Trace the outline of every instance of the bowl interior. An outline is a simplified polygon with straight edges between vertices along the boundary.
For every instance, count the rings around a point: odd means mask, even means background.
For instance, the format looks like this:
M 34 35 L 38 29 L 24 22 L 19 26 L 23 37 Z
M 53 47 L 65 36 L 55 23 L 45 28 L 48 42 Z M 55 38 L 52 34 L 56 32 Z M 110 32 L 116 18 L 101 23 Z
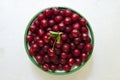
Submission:
M 33 17 L 28 24 L 26 30 L 25 29 L 24 40 L 24 44 L 27 54 L 29 58 L 33 63 L 34 64 L 39 68 L 42 69 L 41 67 L 37 62 L 34 57 L 31 56 L 28 51 L 29 47 L 26 40 L 26 35 L 27 37 L 29 27 L 32 23 L 37 17 L 38 15 L 44 11 L 45 10 L 43 10 L 39 12 L 35 15 Z M 44 71 L 49 73 L 52 74 L 61 74 L 61 75 L 65 74 L 69 74 L 74 72 L 78 70 L 86 64 L 86 63 L 90 58 L 92 54 L 93 49 L 89 54 L 87 60 L 84 61 L 84 63 L 83 61 L 81 65 L 74 68 L 70 71 L 69 72 L 61 71 L 57 71 L 53 72 L 49 70 L 48 71 Z M 88 21 L 87 22 L 87 26 L 89 30 L 89 35 L 91 38 L 91 43 L 93 46 L 94 48 L 94 35 L 91 27 Z M 57 7 L 60 8 L 65 9 L 69 9 L 78 14 L 83 18 L 85 18 L 87 21 L 87 19 L 77 12 L 69 8 L 61 7 Z M 49 7 L 49 9 L 50 9 L 50 8 Z

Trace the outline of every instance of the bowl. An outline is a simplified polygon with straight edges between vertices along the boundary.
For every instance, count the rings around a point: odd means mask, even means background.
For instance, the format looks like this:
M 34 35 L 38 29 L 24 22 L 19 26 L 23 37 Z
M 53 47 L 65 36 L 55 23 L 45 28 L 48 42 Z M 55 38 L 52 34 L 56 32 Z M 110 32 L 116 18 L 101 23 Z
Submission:
M 33 17 L 29 22 L 26 28 L 24 36 L 24 46 L 26 51 L 29 58 L 35 66 L 36 66 L 40 69 L 44 71 L 40 65 L 38 63 L 35 58 L 36 57 L 31 56 L 29 53 L 29 46 L 26 40 L 26 36 L 28 35 L 29 29 L 30 26 L 40 13 L 41 13 L 45 10 L 46 10 L 45 8 L 44 10 L 40 10 L 40 12 L 39 12 L 35 15 Z M 88 56 L 86 60 L 82 62 L 80 66 L 77 66 L 73 68 L 69 71 L 68 72 L 64 71 L 57 71 L 53 72 L 50 70 L 44 72 L 46 72 L 51 74 L 60 75 L 70 74 L 79 70 L 80 69 L 87 63 L 91 56 L 93 51 L 93 47 L 91 51 L 90 51 Z M 90 38 L 91 38 L 91 43 L 94 48 L 94 35 L 91 27 L 88 21 L 86 20 L 87 21 L 86 25 L 88 29 Z M 75 13 L 80 14 L 78 15 L 82 17 L 80 18 L 84 18 L 87 19 L 84 17 L 79 13 L 72 9 L 64 7 L 56 7 L 59 9 L 68 9 Z M 51 8 L 46 8 L 49 9 L 55 8 L 53 7 Z

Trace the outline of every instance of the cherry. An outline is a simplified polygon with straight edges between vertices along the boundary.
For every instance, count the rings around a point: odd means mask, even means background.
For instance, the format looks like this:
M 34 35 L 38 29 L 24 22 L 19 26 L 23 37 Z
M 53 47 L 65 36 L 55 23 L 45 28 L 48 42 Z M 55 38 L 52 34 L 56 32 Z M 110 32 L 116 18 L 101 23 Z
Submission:
M 58 64 L 58 68 L 57 66 L 58 70 L 63 70 L 63 65 L 62 64 Z
M 29 50 L 29 54 L 32 56 L 36 55 L 35 54 L 34 50 L 31 48 Z
M 40 27 L 44 28 L 48 26 L 48 21 L 46 19 L 42 19 L 44 20 L 41 20 L 41 26 Z
M 59 30 L 58 25 L 54 25 L 52 28 L 53 31 L 58 32 Z
M 74 13 L 72 16 L 72 20 L 75 21 L 79 20 L 79 18 L 80 18 L 78 14 Z
M 76 64 L 77 66 L 81 65 L 82 62 L 80 58 L 76 58 L 75 61 L 76 59 Z
M 65 11 L 65 16 L 69 17 L 68 16 L 70 17 L 72 15 L 72 11 L 68 9 L 66 10 Z
M 78 30 L 77 29 L 73 29 L 71 33 L 73 37 L 78 37 L 80 34 Z
M 56 15 L 58 15 L 60 11 L 59 10 L 58 8 L 53 8 L 53 13 Z
M 72 66 L 75 64 L 75 60 L 72 58 L 71 57 L 68 61 L 68 63 L 71 67 Z
M 60 64 L 64 65 L 67 61 L 64 59 L 60 59 Z
M 76 49 L 75 48 L 72 54 L 77 57 L 78 56 L 80 56 L 80 50 Z
M 47 54 L 43 56 L 43 60 L 46 62 L 50 62 L 50 58 Z
M 44 55 L 45 54 L 44 50 L 43 49 L 39 50 L 39 53 L 37 54 Z
M 86 38 L 86 43 L 90 43 L 91 42 L 91 38 L 88 36 L 87 40 Z
M 84 33 L 82 35 L 82 39 L 85 40 L 89 39 L 88 38 L 88 34 Z
M 68 59 L 73 57 L 73 55 L 72 54 L 68 54 Z
M 33 38 L 32 37 L 31 35 L 27 35 L 26 40 L 27 42 L 31 42 Z
M 61 54 L 61 50 L 57 48 L 55 48 L 55 51 L 56 55 L 60 55 Z
M 61 37 L 61 39 L 64 41 L 68 39 L 66 38 L 68 38 L 66 34 L 62 34 Z
M 85 45 L 86 44 L 82 42 L 80 43 L 79 43 L 78 47 L 77 45 L 78 49 L 83 49 Z
M 72 69 L 71 68 L 67 63 L 64 67 L 64 69 L 67 73 L 68 72 Z
M 67 53 L 63 52 L 61 54 L 61 58 L 63 58 L 63 59 L 67 58 Z
M 44 30 L 40 29 L 38 30 L 38 34 L 41 38 L 44 34 Z
M 35 22 L 34 20 L 34 25 L 38 27 L 40 24 L 38 20 L 36 20 Z
M 64 10 L 60 10 L 60 15 L 64 16 L 65 12 Z
M 51 9 L 46 9 L 45 11 L 45 15 L 48 17 L 52 16 L 53 12 Z
M 81 30 L 82 33 L 88 33 L 88 28 L 86 27 L 82 27 Z
M 31 32 L 35 32 L 37 30 L 36 26 L 32 25 L 31 25 L 29 29 L 30 29 Z
M 43 59 L 41 55 L 38 55 L 35 57 L 37 61 L 39 64 L 43 64 L 44 63 Z
M 58 28 L 59 26 L 59 30 L 64 30 L 65 29 L 65 25 L 62 21 L 60 24 L 59 22 Z
M 50 68 L 53 72 L 55 72 L 57 68 L 56 65 L 51 65 Z
M 50 56 L 54 56 L 55 54 L 54 50 L 49 48 L 48 51 L 48 55 Z
M 44 37 L 43 35 L 43 40 L 45 43 L 49 43 L 50 40 L 48 36 L 46 34 Z
M 52 29 L 53 28 L 49 27 L 46 29 L 48 32 L 52 30 Z
M 66 44 L 63 45 L 62 49 L 64 52 L 68 52 L 70 48 L 70 45 L 66 43 Z
M 55 18 L 56 23 L 57 22 L 61 22 L 63 18 L 61 15 L 57 15 Z
M 36 51 L 38 49 L 38 45 L 36 43 L 32 45 L 32 49 Z
M 48 71 L 49 67 L 49 65 L 47 64 L 45 64 L 42 66 L 43 70 Z
M 89 43 L 85 45 L 85 50 L 88 52 L 92 51 L 92 47 L 93 48 L 91 43 Z
M 39 40 L 38 43 L 39 47 L 43 47 L 44 45 L 44 44 L 43 40 Z
M 64 20 L 65 25 L 66 24 L 70 24 L 72 21 L 73 20 L 69 17 L 66 17 Z
M 55 47 L 60 48 L 62 46 L 62 42 L 56 42 L 55 45 Z
M 85 61 L 87 59 L 88 55 L 86 53 L 82 53 L 81 56 L 82 61 Z
M 67 33 L 71 32 L 72 29 L 71 28 L 67 26 L 66 28 L 65 26 L 65 30 Z
M 81 26 L 82 25 L 86 25 L 86 19 L 85 18 L 81 18 L 80 21 Z
M 76 47 L 74 43 L 70 43 L 70 46 L 72 50 L 76 48 Z
M 43 51 L 46 52 L 48 52 L 49 46 L 48 45 L 44 45 L 43 47 Z
M 39 36 L 35 36 L 34 39 L 35 43 L 36 42 L 40 40 L 40 37 Z
M 53 56 L 52 55 L 50 59 L 51 61 L 52 62 L 55 64 L 58 64 L 58 56 L 54 55 Z
M 81 39 L 80 37 L 76 37 L 78 38 L 74 38 L 74 42 L 76 45 L 80 43 Z
M 74 28 L 72 29 L 76 29 L 80 30 L 80 24 L 78 23 L 74 23 L 72 27 Z
M 45 15 L 42 13 L 38 15 L 38 19 L 39 21 L 43 19 L 45 19 Z
M 50 20 L 49 21 L 49 25 L 51 26 L 55 25 L 55 21 L 52 19 Z

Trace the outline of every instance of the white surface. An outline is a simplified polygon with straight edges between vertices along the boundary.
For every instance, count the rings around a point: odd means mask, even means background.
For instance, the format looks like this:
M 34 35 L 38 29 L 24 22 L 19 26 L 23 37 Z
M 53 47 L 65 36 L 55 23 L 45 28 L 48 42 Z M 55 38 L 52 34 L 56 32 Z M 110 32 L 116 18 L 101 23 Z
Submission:
M 120 80 L 120 28 L 120 0 L 70 0 L 72 1 L 64 0 L 0 0 L 0 80 Z M 40 70 L 35 66 L 33 65 L 27 56 L 27 55 L 24 48 L 24 40 L 23 42 L 24 33 L 26 26 L 29 21 L 34 15 L 35 14 L 42 9 L 49 7 L 50 6 L 64 6 L 69 7 L 79 12 L 85 16 L 91 24 L 94 31 L 95 39 L 95 46 L 94 51 L 92 57 L 84 67 L 80 70 L 72 74 L 63 76 L 57 76 L 48 74 Z

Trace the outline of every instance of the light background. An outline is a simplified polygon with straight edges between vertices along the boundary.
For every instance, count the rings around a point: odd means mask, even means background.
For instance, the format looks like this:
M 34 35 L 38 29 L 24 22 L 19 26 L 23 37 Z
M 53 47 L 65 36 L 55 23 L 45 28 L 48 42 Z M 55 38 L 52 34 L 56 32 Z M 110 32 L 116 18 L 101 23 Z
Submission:
M 0 0 L 0 80 L 120 80 L 120 0 Z M 69 75 L 59 76 L 48 74 L 40 70 L 35 66 L 33 65 L 27 56 L 27 55 L 24 48 L 24 41 L 23 39 L 26 26 L 31 18 L 38 12 L 41 10 L 52 6 L 65 6 L 73 9 L 85 16 L 92 26 L 94 32 L 95 38 L 95 44 L 94 51 L 92 57 L 84 67 L 80 70 L 74 73 Z

